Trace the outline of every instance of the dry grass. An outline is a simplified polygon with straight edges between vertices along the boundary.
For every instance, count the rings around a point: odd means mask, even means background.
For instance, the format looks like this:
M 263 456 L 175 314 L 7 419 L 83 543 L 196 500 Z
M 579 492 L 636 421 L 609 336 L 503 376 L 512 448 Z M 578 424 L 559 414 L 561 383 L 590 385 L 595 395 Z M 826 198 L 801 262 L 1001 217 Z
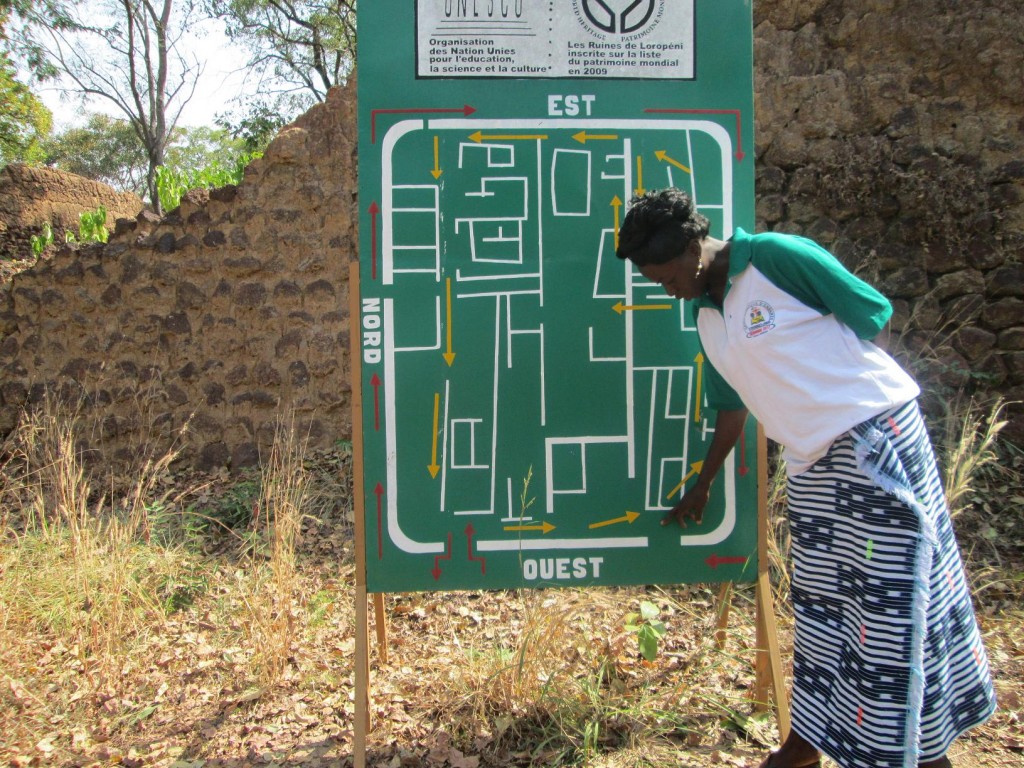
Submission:
M 156 766 L 349 765 L 352 747 L 354 621 L 350 454 L 345 445 L 322 456 L 310 455 L 286 421 L 258 474 L 201 479 L 169 475 L 169 455 L 144 461 L 121 492 L 98 491 L 76 450 L 77 414 L 53 408 L 30 420 L 8 450 L 0 488 L 0 711 L 13 713 L 0 734 L 0 760 L 13 765 L 151 765 Z M 752 587 L 736 587 L 726 644 L 716 643 L 717 587 L 691 585 L 682 587 L 387 595 L 389 663 L 374 664 L 369 752 L 373 766 L 711 766 L 754 764 L 779 738 L 773 722 L 750 697 L 755 649 Z M 1024 563 L 1012 553 L 1013 536 L 1024 537 L 1024 518 L 992 520 L 984 505 L 1007 509 L 1024 467 L 996 461 L 999 411 L 974 409 L 950 418 L 960 431 L 951 456 L 962 533 L 1003 708 L 997 717 L 957 746 L 954 764 L 969 750 L 971 766 L 1019 765 L 1024 681 Z M 788 592 L 783 478 L 776 474 L 772 484 L 772 574 L 781 597 Z M 643 601 L 655 604 L 668 629 L 652 662 L 644 660 L 628 623 Z M 778 607 L 783 659 L 790 658 L 791 617 L 782 598 Z M 1001 525 L 999 537 L 976 545 L 973 534 L 979 520 Z M 531 501 L 527 481 L 521 502 Z
M 298 634 L 301 610 L 296 551 L 308 495 L 307 474 L 303 465 L 304 447 L 295 432 L 294 419 L 279 421 L 274 443 L 262 470 L 260 493 L 250 526 L 254 539 L 246 554 L 248 594 L 240 595 L 248 611 L 245 621 L 247 646 L 254 649 L 254 667 L 261 685 L 270 686 L 281 680 L 286 672 Z
M 944 429 L 939 430 L 945 439 L 940 453 L 944 456 L 944 486 L 950 513 L 954 518 L 964 511 L 968 495 L 975 491 L 975 484 L 984 469 L 998 462 L 997 443 L 999 434 L 1007 423 L 1002 417 L 1005 407 L 1004 400 L 998 399 L 986 410 L 971 398 L 966 404 L 954 403 L 946 408 Z
M 173 460 L 173 453 L 145 462 L 135 484 L 117 500 L 95 490 L 84 469 L 78 439 L 76 413 L 68 407 L 51 402 L 41 413 L 25 421 L 15 442 L 20 452 L 14 459 L 29 468 L 21 496 L 27 499 L 22 530 L 13 532 L 2 552 L 4 577 L 0 599 L 5 609 L 5 626 L 31 626 L 58 637 L 73 649 L 90 692 L 105 691 L 118 694 L 126 684 L 122 662 L 128 637 L 144 633 L 155 618 L 163 615 L 155 587 L 168 570 L 178 568 L 173 550 L 156 551 L 147 546 L 152 530 L 151 505 L 160 505 L 153 492 L 154 480 Z

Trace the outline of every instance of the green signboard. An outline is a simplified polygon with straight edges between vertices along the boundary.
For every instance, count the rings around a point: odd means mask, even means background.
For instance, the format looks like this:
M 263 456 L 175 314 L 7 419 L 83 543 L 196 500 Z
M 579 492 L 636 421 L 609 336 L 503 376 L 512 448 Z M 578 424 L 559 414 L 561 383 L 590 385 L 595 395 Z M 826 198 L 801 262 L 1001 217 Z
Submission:
M 367 587 L 369 592 L 754 580 L 756 576 L 757 520 L 756 439 L 752 424 L 718 478 L 702 525 L 662 527 L 659 523 L 695 476 L 713 433 L 713 417 L 703 404 L 703 362 L 687 310 L 614 254 L 618 229 L 633 194 L 674 185 L 689 191 L 717 237 L 730 237 L 737 225 L 753 230 L 752 36 L 750 0 L 694 4 L 681 0 L 374 0 L 359 7 L 360 317 L 362 472 Z

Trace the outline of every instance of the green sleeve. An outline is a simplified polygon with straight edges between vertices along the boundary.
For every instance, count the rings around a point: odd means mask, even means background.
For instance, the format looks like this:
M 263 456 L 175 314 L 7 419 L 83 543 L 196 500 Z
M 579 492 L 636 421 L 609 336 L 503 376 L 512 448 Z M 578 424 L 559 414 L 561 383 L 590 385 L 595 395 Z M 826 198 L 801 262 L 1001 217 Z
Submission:
M 737 393 L 726 383 L 724 379 L 705 356 L 704 363 L 704 385 L 706 400 L 709 408 L 717 411 L 741 409 L 746 407 Z
M 753 237 L 751 263 L 772 283 L 808 306 L 824 314 L 833 313 L 838 320 L 851 328 L 860 339 L 871 340 L 882 331 L 892 314 L 891 304 L 880 292 L 848 271 L 831 253 L 809 239 L 775 233 L 766 233 Z

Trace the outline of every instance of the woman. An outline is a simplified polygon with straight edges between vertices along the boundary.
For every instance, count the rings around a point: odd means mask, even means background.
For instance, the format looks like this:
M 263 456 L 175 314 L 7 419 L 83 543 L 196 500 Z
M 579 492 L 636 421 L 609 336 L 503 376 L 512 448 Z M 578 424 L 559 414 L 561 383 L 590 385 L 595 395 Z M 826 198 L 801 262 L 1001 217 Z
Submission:
M 618 257 L 630 260 L 648 280 L 661 284 L 670 296 L 690 301 L 701 345 L 708 364 L 705 389 L 708 406 L 717 411 L 714 435 L 698 479 L 661 523 L 700 521 L 713 480 L 739 436 L 749 410 L 763 425 L 767 436 L 781 444 L 786 465 L 794 574 L 792 584 L 795 630 L 791 732 L 781 748 L 766 758 L 760 768 L 800 768 L 818 765 L 822 752 L 846 768 L 889 766 L 936 768 L 950 765 L 945 753 L 954 738 L 991 716 L 995 703 L 988 667 L 928 437 L 915 400 L 920 391 L 913 380 L 883 349 L 891 307 L 882 295 L 847 271 L 833 256 L 809 239 L 774 233 L 750 235 L 738 229 L 728 242 L 709 236 L 709 224 L 682 190 L 669 189 L 634 198 L 619 233 Z

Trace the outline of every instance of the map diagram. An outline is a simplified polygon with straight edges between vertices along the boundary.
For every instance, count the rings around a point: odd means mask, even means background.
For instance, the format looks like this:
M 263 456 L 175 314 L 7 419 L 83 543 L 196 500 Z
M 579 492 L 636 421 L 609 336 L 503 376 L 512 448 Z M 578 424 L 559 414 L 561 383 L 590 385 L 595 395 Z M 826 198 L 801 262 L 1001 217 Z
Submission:
M 736 149 L 730 131 L 716 120 L 655 116 L 643 119 L 476 119 L 464 116 L 400 118 L 373 126 L 380 157 L 379 198 L 369 203 L 373 245 L 360 264 L 368 584 L 372 591 L 388 591 L 397 584 L 425 589 L 715 581 L 752 580 L 756 527 L 755 488 L 753 429 L 749 429 L 719 475 L 702 525 L 662 527 L 660 521 L 694 480 L 713 433 L 713 414 L 704 412 L 704 364 L 685 302 L 677 302 L 615 255 L 619 226 L 634 193 L 676 185 L 689 192 L 719 238 L 732 236 L 732 183 Z

